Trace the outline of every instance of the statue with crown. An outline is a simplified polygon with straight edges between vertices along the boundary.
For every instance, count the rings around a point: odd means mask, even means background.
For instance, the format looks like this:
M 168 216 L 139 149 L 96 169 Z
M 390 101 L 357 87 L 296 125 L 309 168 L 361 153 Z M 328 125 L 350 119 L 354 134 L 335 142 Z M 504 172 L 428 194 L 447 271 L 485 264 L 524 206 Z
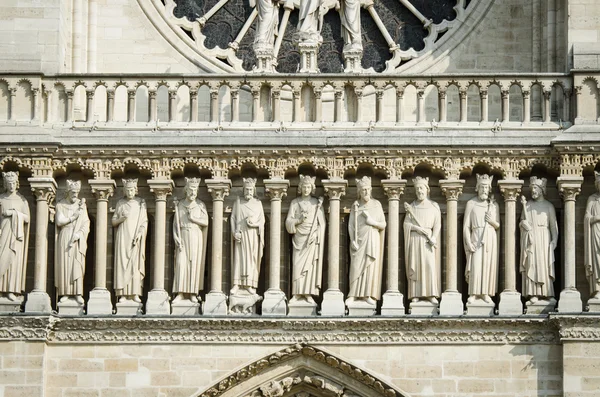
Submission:
M 290 315 L 317 315 L 317 305 L 313 297 L 319 296 L 322 288 L 322 280 L 325 237 L 325 213 L 323 207 L 323 197 L 317 198 L 313 196 L 315 189 L 315 177 L 300 175 L 298 189 L 300 196 L 292 200 L 285 223 L 286 229 L 292 236 L 292 247 L 293 251 L 292 260 L 293 275 L 292 280 L 292 298 L 289 303 Z
M 412 203 L 405 202 L 404 206 L 406 213 L 403 226 L 404 231 L 406 272 L 408 284 L 408 297 L 410 301 L 410 314 L 433 315 L 438 313 L 439 298 L 441 294 L 441 256 L 439 255 L 441 223 L 441 212 L 438 204 L 430 199 L 429 178 L 416 176 L 412 181 L 414 186 L 416 198 Z
M 199 314 L 199 291 L 204 290 L 204 278 L 209 216 L 205 204 L 197 198 L 201 178 L 185 178 L 185 198 L 179 201 L 174 199 L 175 211 L 175 217 L 173 227 L 173 234 L 175 242 L 175 264 L 173 284 L 173 292 L 175 296 L 172 302 L 172 315 L 194 315 Z
M 55 224 L 58 229 L 55 247 L 55 280 L 56 292 L 59 299 L 58 306 L 59 314 L 78 315 L 83 314 L 84 301 L 83 296 L 83 281 L 85 273 L 85 264 L 87 248 L 87 239 L 90 229 L 90 221 L 85 199 L 80 199 L 81 181 L 67 180 L 65 197 L 56 204 Z
M 476 196 L 467 202 L 464 215 L 463 230 L 463 240 L 466 258 L 465 279 L 468 284 L 469 297 L 467 301 L 467 315 L 493 316 L 495 306 L 492 298 L 497 294 L 499 251 L 499 245 L 498 230 L 500 226 L 499 208 L 491 192 L 493 176 L 477 174 Z
M 588 197 L 584 219 L 584 263 L 588 280 L 590 284 L 590 291 L 591 295 L 588 301 L 589 310 L 595 312 L 600 311 L 600 173 L 595 171 L 595 186 L 597 192 Z
M 145 275 L 145 250 L 148 224 L 147 209 L 145 201 L 137 195 L 138 189 L 138 179 L 123 179 L 123 187 L 124 197 L 118 200 L 112 220 L 112 224 L 115 229 L 114 236 L 114 283 L 115 293 L 118 299 L 117 308 L 117 315 L 132 315 L 141 314 L 142 306 L 141 299 L 143 282 Z
M 554 206 L 545 197 L 547 190 L 547 179 L 533 176 L 530 181 L 531 200 L 527 201 L 525 197 L 521 196 L 523 209 L 519 226 L 521 234 L 520 241 L 521 245 L 520 268 L 522 275 L 522 295 L 527 298 L 527 314 L 547 313 L 555 310 L 556 302 L 553 283 L 555 279 L 555 258 L 554 254 L 558 241 L 558 226 Z
M 264 231 L 265 219 L 262 203 L 255 197 L 256 189 L 256 178 L 243 178 L 243 195 L 237 197 L 232 210 L 231 220 L 232 246 L 232 288 L 230 292 L 229 311 L 233 314 L 254 314 L 256 310 L 256 303 L 263 299 L 257 293 L 258 282 L 265 241 Z
M 349 316 L 358 315 L 356 316 L 375 315 L 377 302 L 381 297 L 383 266 L 384 242 L 386 223 L 384 212 L 380 202 L 372 197 L 372 191 L 371 178 L 365 176 L 356 180 L 357 190 L 357 199 L 352 205 L 348 227 L 350 242 L 350 251 L 349 290 L 346 304 Z
M 19 183 L 19 172 L 2 172 L 4 191 L 0 196 L 0 291 L 2 295 L 0 299 L 0 311 L 19 311 L 22 303 L 25 290 L 30 215 L 28 203 L 24 196 L 18 193 Z

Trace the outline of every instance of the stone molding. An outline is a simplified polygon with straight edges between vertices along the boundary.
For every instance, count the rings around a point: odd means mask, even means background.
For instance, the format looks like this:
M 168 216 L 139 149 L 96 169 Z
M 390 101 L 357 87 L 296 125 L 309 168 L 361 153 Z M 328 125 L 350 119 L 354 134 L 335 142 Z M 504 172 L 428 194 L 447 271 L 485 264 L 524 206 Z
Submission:
M 600 316 L 596 315 L 578 315 L 580 316 L 566 315 L 563 316 L 557 315 L 555 316 L 551 316 L 550 323 L 557 328 L 561 342 L 570 341 L 600 341 Z
M 393 343 L 402 344 L 480 344 L 531 343 L 554 344 L 559 342 L 558 330 L 562 323 L 549 318 L 521 319 L 517 318 L 507 319 L 376 319 L 362 320 L 340 319 L 272 319 L 188 318 L 136 318 L 130 319 L 108 318 L 69 318 L 53 316 L 40 317 L 26 316 L 0 316 L 0 340 L 45 340 L 50 343 L 250 343 L 381 344 Z M 596 329 L 591 322 L 586 325 L 588 334 L 600 335 L 600 323 L 596 317 Z

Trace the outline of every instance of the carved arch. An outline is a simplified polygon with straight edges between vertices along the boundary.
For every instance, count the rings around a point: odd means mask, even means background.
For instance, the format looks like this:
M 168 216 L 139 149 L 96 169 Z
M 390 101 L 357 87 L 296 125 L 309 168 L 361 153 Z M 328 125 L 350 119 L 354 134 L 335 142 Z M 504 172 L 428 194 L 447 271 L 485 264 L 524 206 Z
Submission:
M 301 393 L 317 396 L 329 396 L 352 397 L 364 396 L 383 397 L 409 397 L 406 393 L 326 351 L 304 344 L 298 344 L 267 356 L 252 363 L 223 378 L 200 394 L 199 397 L 291 397 Z

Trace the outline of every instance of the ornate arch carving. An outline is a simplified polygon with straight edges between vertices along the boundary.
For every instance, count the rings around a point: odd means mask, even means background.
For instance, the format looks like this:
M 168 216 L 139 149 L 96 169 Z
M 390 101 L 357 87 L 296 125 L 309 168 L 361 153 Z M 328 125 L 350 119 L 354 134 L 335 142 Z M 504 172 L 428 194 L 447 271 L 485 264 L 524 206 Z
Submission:
M 198 397 L 282 397 L 302 395 L 328 396 L 355 397 L 365 395 L 387 397 L 403 397 L 407 395 L 396 388 L 334 355 L 318 348 L 303 344 L 298 344 L 267 356 L 252 363 L 224 378 L 201 393 Z

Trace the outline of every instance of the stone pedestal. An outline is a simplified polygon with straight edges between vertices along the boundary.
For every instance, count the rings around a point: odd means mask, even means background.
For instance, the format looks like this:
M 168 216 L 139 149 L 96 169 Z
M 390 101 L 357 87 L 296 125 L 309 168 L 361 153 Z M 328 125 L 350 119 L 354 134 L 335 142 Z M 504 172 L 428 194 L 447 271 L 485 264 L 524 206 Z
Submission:
M 104 288 L 94 288 L 89 294 L 89 298 L 87 304 L 87 315 L 113 315 L 113 309 L 110 292 Z
M 462 300 L 462 296 L 460 293 L 447 291 L 442 294 L 440 305 L 440 314 L 448 316 L 459 316 L 464 314 L 464 305 Z
M 381 310 L 381 316 L 400 316 L 405 315 L 405 309 L 403 299 L 404 299 L 403 295 L 399 292 L 393 292 L 387 291 L 383 296 L 383 304 Z
M 0 313 L 11 313 L 20 312 L 21 310 L 24 298 L 23 296 L 17 296 L 16 300 L 12 301 L 7 298 L 8 297 L 0 297 Z
M 25 312 L 30 313 L 42 313 L 47 314 L 52 312 L 51 302 L 48 294 L 44 291 L 34 290 L 27 295 L 27 300 L 25 304 Z
M 57 305 L 59 315 L 72 316 L 80 316 L 84 314 L 84 303 L 78 303 L 74 298 L 70 298 L 63 302 L 59 302 Z
M 301 42 L 297 44 L 301 55 L 300 68 L 299 73 L 318 73 L 319 71 L 317 63 L 317 56 L 319 47 L 319 43 Z
M 142 315 L 142 307 L 143 307 L 142 303 L 139 303 L 132 300 L 124 300 L 126 301 L 116 303 L 116 309 L 117 307 L 116 315 L 119 316 L 129 316 L 129 317 Z
M 364 71 L 361 64 L 362 55 L 363 51 L 359 49 L 349 49 L 343 51 L 344 63 L 344 73 L 359 73 Z
M 170 311 L 169 294 L 164 290 L 160 289 L 158 290 L 153 290 L 148 293 L 148 297 L 146 303 L 146 314 L 157 315 L 169 315 Z
M 500 295 L 500 301 L 498 307 L 498 314 L 502 316 L 504 315 L 508 316 L 521 315 L 523 314 L 523 305 L 521 299 L 521 295 L 519 292 L 511 291 L 503 291 Z
M 438 305 L 426 300 L 415 302 L 410 302 L 409 307 L 409 311 L 411 315 L 420 316 L 434 316 L 438 315 Z
M 352 300 L 347 303 L 348 311 L 348 316 L 363 317 L 374 316 L 376 312 L 376 303 L 372 304 L 368 303 L 366 300 L 360 299 L 355 299 L 357 300 Z
M 196 303 L 186 299 L 187 300 L 182 300 L 171 303 L 171 316 L 196 316 L 200 314 L 200 303 L 196 302 Z
M 217 316 L 224 316 L 228 314 L 227 297 L 223 292 L 219 291 L 211 291 L 206 295 L 206 299 L 203 305 L 203 311 L 204 315 Z
M 256 64 L 253 70 L 255 72 L 275 72 L 274 63 L 275 60 L 273 52 L 273 48 L 267 48 L 255 48 L 254 50 L 256 58 Z
M 262 304 L 262 316 L 285 316 L 287 313 L 286 302 L 286 298 L 285 294 L 281 290 L 275 289 L 270 289 L 265 292 L 264 296 L 264 300 Z
M 547 314 L 553 312 L 555 312 L 556 308 L 556 300 L 552 298 L 553 299 L 541 299 L 534 303 L 526 302 L 526 310 L 525 315 L 532 315 Z
M 305 300 L 300 300 L 292 297 L 288 305 L 289 311 L 288 316 L 301 317 L 309 317 L 317 315 L 317 306 L 316 302 L 309 302 Z
M 468 301 L 466 305 L 467 309 L 466 315 L 471 316 L 489 317 L 494 315 L 495 306 L 494 302 L 486 302 L 481 299 L 476 299 L 471 303 Z
M 255 315 L 257 303 L 258 303 L 264 299 L 256 293 L 251 293 L 247 290 L 243 289 L 239 289 L 235 294 L 230 294 L 229 299 L 229 314 L 236 315 Z
M 587 303 L 589 312 L 600 312 L 600 298 L 590 298 Z
M 560 294 L 557 311 L 560 313 L 581 313 L 583 310 L 583 306 L 580 292 L 574 289 L 564 289 Z
M 343 317 L 345 313 L 344 294 L 339 290 L 328 289 L 323 295 L 323 301 L 321 307 L 321 316 L 339 317 Z

